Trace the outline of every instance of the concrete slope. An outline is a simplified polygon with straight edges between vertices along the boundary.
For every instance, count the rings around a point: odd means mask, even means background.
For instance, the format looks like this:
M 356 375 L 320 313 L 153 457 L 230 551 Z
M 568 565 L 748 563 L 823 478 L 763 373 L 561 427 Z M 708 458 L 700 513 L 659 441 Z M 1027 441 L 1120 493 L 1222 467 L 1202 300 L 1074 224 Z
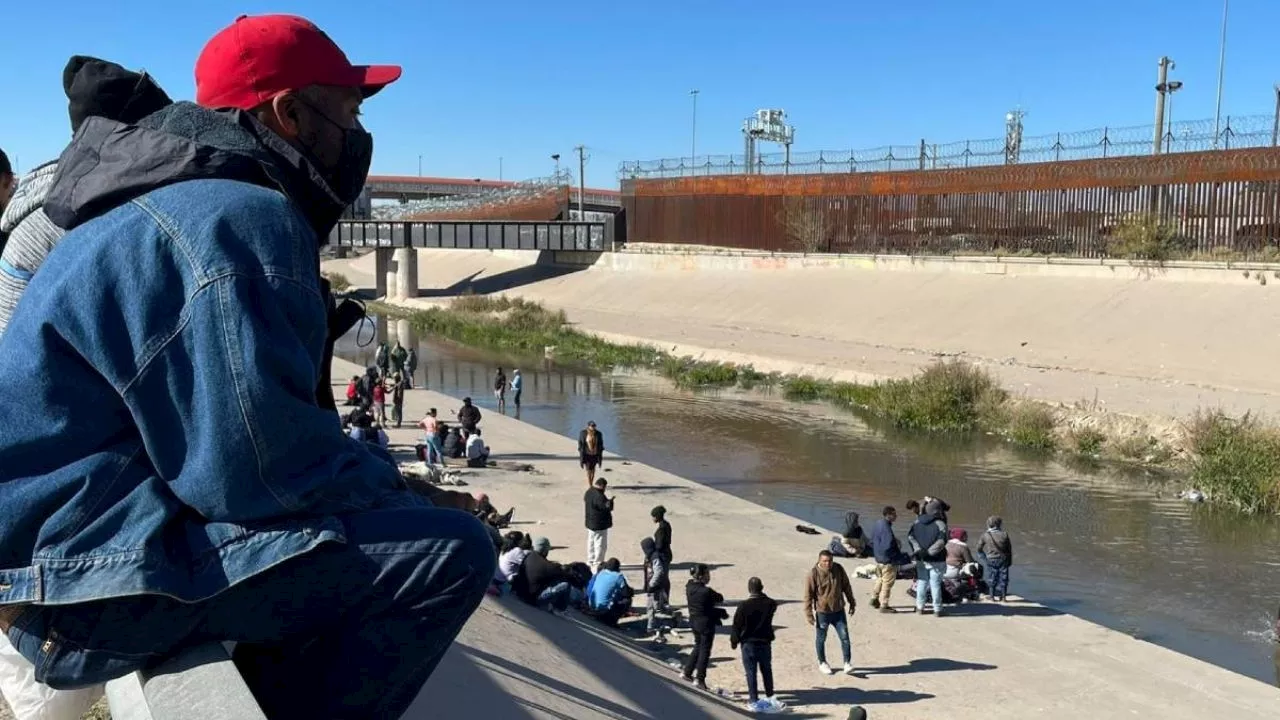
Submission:
M 759 369 L 806 372 L 843 378 L 896 377 L 910 374 L 940 356 L 960 356 L 992 367 L 1012 391 L 1061 402 L 1098 401 L 1102 407 L 1133 413 L 1178 417 L 1205 406 L 1273 413 L 1280 411 L 1280 374 L 1273 371 L 1272 357 L 1280 357 L 1280 301 L 1269 296 L 1280 291 L 1231 272 L 1236 282 L 1205 282 L 1095 276 L 941 271 L 926 263 L 895 270 L 861 268 L 855 264 L 775 262 L 717 262 L 714 258 L 631 253 L 607 254 L 589 270 L 554 276 L 529 274 L 533 253 L 442 250 L 420 252 L 423 294 L 439 296 L 469 277 L 505 275 L 516 282 L 492 284 L 486 290 L 525 296 L 563 309 L 583 328 L 629 339 L 645 339 L 709 357 L 754 361 Z
M 726 596 L 730 609 L 745 597 L 747 578 L 758 575 L 779 605 L 774 665 L 779 695 L 795 707 L 795 716 L 843 718 L 851 704 L 865 705 L 874 720 L 903 720 L 926 717 L 1049 719 L 1157 717 L 1168 720 L 1273 718 L 1280 703 L 1279 689 L 1033 603 L 966 605 L 946 617 L 877 614 L 862 604 L 851 625 L 856 676 L 818 674 L 811 630 L 805 623 L 800 603 L 803 580 L 828 538 L 797 533 L 799 520 L 650 467 L 609 457 L 604 472 L 617 503 L 607 553 L 620 559 L 633 585 L 639 583 L 640 540 L 653 532 L 648 510 L 657 503 L 668 507 L 676 562 L 674 603 L 683 599 L 684 570 L 692 561 L 712 564 L 713 586 Z M 480 706 L 495 712 L 481 717 L 632 718 L 730 717 L 738 711 L 710 695 L 689 697 L 665 662 L 671 651 L 688 652 L 688 637 L 679 637 L 667 648 L 568 619 L 543 615 L 505 600 L 489 600 L 464 630 L 461 641 L 425 688 L 409 718 L 460 718 Z M 467 491 L 486 491 L 500 508 L 515 506 L 516 529 L 549 537 L 558 548 L 551 557 L 566 562 L 585 558 L 581 476 L 574 441 L 504 417 L 485 405 L 482 427 L 497 460 L 533 464 L 535 474 L 489 469 L 466 471 Z M 731 694 L 746 691 L 740 665 L 723 632 L 716 640 L 708 683 Z M 461 403 L 434 392 L 416 390 L 406 393 L 406 417 L 418 417 L 431 405 L 447 415 Z M 393 442 L 412 443 L 413 430 L 391 430 Z M 334 377 L 351 376 L 354 366 L 335 360 Z M 869 596 L 870 581 L 854 580 L 858 599 Z M 828 657 L 840 658 L 834 634 L 828 641 Z M 903 585 L 893 595 L 899 608 L 908 602 Z

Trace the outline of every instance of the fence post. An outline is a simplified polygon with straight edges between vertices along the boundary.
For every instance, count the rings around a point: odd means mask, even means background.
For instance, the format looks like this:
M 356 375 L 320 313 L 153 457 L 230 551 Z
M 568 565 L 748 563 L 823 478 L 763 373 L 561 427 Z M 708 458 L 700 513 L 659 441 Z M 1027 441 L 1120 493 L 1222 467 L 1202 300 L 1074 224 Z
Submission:
M 1108 155 L 1109 139 L 1108 135 L 1109 129 L 1104 125 L 1102 142 L 1101 142 L 1103 149 L 1103 158 L 1106 158 Z
M 926 145 L 926 141 L 923 137 L 920 142 L 919 161 L 919 170 L 924 170 L 926 167 L 927 154 Z

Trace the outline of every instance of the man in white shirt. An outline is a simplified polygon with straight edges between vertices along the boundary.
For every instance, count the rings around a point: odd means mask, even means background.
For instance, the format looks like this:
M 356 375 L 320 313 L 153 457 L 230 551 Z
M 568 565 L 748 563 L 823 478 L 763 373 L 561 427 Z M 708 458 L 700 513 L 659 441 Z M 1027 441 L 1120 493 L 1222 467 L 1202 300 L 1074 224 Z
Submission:
M 478 428 L 468 434 L 465 446 L 465 452 L 467 460 L 467 466 L 474 468 L 481 468 L 485 467 L 490 453 L 490 449 L 483 442 L 481 438 L 481 432 Z

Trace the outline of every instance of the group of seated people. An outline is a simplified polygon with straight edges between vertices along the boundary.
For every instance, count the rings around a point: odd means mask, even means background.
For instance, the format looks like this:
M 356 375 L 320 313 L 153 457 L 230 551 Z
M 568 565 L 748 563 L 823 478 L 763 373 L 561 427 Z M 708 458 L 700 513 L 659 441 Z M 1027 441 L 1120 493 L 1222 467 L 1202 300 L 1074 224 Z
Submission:
M 467 467 L 482 468 L 488 465 L 491 450 L 482 439 L 482 430 L 476 426 L 471 428 L 451 426 L 431 414 L 419 424 L 426 434 L 416 448 L 418 458 L 426 463 L 445 465 L 447 459 L 460 459 L 465 458 Z
M 611 557 L 595 575 L 586 564 L 579 562 L 563 564 L 550 560 L 548 556 L 552 548 L 550 541 L 544 537 L 535 538 L 517 531 L 505 533 L 491 589 L 492 594 L 501 595 L 511 592 L 528 604 L 553 612 L 561 612 L 573 607 L 609 626 L 614 626 L 631 611 L 634 592 L 621 571 L 620 560 Z
M 361 406 L 356 408 L 347 415 L 342 418 L 342 426 L 345 432 L 353 439 L 381 447 L 385 449 L 389 444 L 389 438 L 382 426 L 373 415 L 369 408 Z

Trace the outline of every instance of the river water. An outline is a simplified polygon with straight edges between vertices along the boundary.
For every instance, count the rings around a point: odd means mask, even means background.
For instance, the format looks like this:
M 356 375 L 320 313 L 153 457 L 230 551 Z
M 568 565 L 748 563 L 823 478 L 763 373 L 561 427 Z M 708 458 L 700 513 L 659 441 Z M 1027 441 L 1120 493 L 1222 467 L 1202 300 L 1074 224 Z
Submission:
M 664 379 L 637 373 L 606 374 L 420 338 L 404 321 L 396 322 L 390 337 L 420 349 L 416 384 L 457 397 L 470 395 L 485 412 L 497 412 L 490 388 L 495 367 L 520 367 L 525 380 L 521 420 L 571 438 L 591 419 L 606 433 L 611 451 L 828 528 L 841 529 L 846 511 L 858 511 L 868 532 L 885 504 L 899 508 L 898 534 L 906 535 L 905 500 L 930 494 L 951 502 L 951 525 L 967 529 L 974 543 L 990 514 L 1001 514 L 1016 546 L 1011 591 L 1051 607 L 1273 684 L 1280 681 L 1280 657 L 1269 633 L 1280 599 L 1280 520 L 1255 518 L 1176 500 L 1177 486 L 1147 474 L 1068 466 L 985 438 L 952 439 L 901 433 L 819 404 L 796 404 L 765 393 L 680 390 Z M 337 356 L 366 365 L 372 364 L 374 346 L 359 347 L 373 335 L 367 325 L 358 343 L 355 330 L 338 344 Z M 384 337 L 387 329 L 378 322 L 377 336 Z

